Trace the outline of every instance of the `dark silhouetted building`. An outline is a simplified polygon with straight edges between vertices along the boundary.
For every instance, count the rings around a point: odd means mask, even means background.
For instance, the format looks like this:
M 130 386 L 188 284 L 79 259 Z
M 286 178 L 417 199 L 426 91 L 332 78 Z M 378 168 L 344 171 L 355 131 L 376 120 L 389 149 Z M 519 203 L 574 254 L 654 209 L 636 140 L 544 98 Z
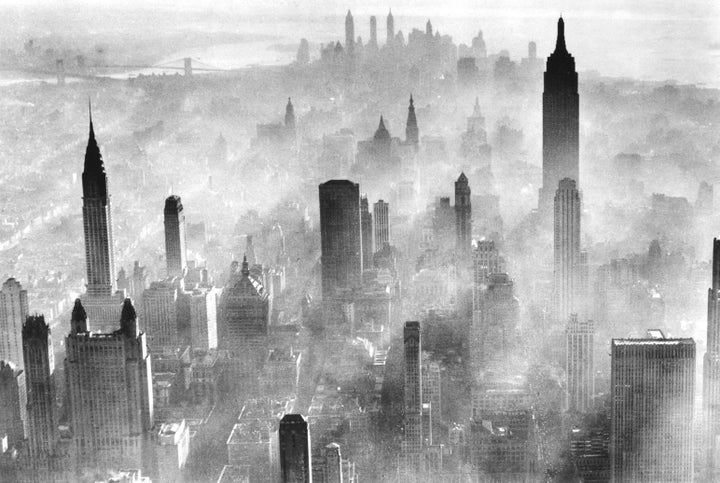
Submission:
M 411 94 L 410 98 L 408 110 L 408 115 L 406 125 L 406 143 L 413 145 L 416 151 L 419 149 L 419 133 L 415 111 L 413 98 Z
M 456 247 L 457 255 L 463 260 L 470 260 L 470 253 L 472 246 L 472 223 L 471 200 L 471 192 L 467 177 L 462 172 L 455 184 L 455 204 L 456 226 Z
M 280 420 L 279 431 L 280 461 L 281 477 L 282 483 L 308 483 L 312 481 L 311 445 L 310 434 L 307 421 L 301 414 L 287 414 Z
M 610 457 L 612 482 L 692 482 L 694 477 L 693 446 L 694 433 L 693 420 L 695 364 L 695 342 L 691 339 L 666 339 L 660 330 L 650 330 L 648 339 L 613 339 L 611 347 L 611 424 Z
M 167 269 L 167 277 L 183 277 L 186 269 L 186 262 L 187 258 L 186 251 L 185 218 L 183 211 L 183 205 L 179 196 L 173 195 L 165 199 L 164 216 L 165 238 Z
M 719 472 L 717 457 L 718 451 L 718 437 L 720 437 L 720 239 L 715 238 L 713 242 L 712 284 L 708 291 L 707 338 L 707 347 L 703 362 L 703 420 L 705 429 L 707 433 L 703 439 L 705 445 L 704 464 L 706 482 L 716 480 Z
M 558 21 L 558 30 L 555 50 L 547 60 L 547 67 L 544 76 L 543 109 L 543 182 L 540 194 L 540 210 L 548 214 L 551 207 L 553 194 L 561 179 L 568 178 L 574 180 L 579 186 L 579 110 L 578 77 L 573 56 L 567 51 L 564 33 L 564 22 L 561 17 Z
M 366 196 L 363 195 L 360 202 L 361 206 L 361 224 L 362 246 L 363 269 L 368 269 L 372 268 L 372 263 L 374 251 L 373 246 L 372 232 L 373 226 L 372 219 L 372 215 L 369 210 L 369 204 Z
M 322 280 L 322 293 L 324 299 L 331 299 L 335 294 L 337 289 L 349 289 L 360 286 L 363 266 L 362 253 L 362 242 L 359 185 L 347 180 L 332 180 L 319 185 L 321 248 Z

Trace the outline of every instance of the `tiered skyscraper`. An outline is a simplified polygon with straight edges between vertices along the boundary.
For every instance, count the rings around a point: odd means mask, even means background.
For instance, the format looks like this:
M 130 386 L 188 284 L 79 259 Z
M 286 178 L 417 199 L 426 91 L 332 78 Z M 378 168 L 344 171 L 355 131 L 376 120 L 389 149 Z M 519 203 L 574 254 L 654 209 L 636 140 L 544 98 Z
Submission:
M 13 278 L 9 278 L 3 285 L 0 291 L 0 360 L 9 361 L 15 364 L 19 369 L 23 369 L 22 328 L 28 315 L 28 304 L 27 291 L 23 289 L 20 283 Z
M 76 300 L 71 319 L 71 330 L 66 339 L 66 353 L 65 370 L 67 382 L 67 398 L 78 469 L 115 470 L 126 468 L 143 468 L 144 441 L 148 431 L 153 427 L 153 398 L 150 356 L 147 347 L 145 334 L 139 331 L 136 312 L 129 298 L 124 300 L 118 330 L 107 333 L 89 332 L 88 317 L 80 300 Z
M 301 414 L 287 414 L 280 420 L 279 431 L 280 461 L 281 477 L 282 483 L 310 483 L 312 479 L 312 464 L 310 452 L 311 445 L 309 428 L 307 420 Z
M 578 313 L 580 288 L 580 216 L 581 208 L 580 195 L 574 180 L 565 177 L 559 182 L 554 201 L 554 317 L 560 321 L 568 321 L 571 314 Z
M 183 205 L 179 196 L 173 195 L 165 199 L 164 215 L 165 237 L 167 272 L 168 277 L 183 277 L 185 272 L 187 259 L 186 248 L 185 217 L 183 211 Z
M 611 477 L 613 482 L 693 482 L 693 438 L 694 432 L 693 419 L 695 363 L 695 342 L 691 339 L 666 339 L 660 331 L 653 330 L 649 339 L 613 339 L 611 349 L 611 434 L 610 443 Z
M 329 300 L 334 297 L 337 289 L 349 289 L 360 286 L 363 266 L 359 184 L 346 180 L 332 180 L 319 185 L 320 220 L 321 242 L 322 288 L 323 299 Z
M 549 213 L 552 205 L 553 194 L 561 179 L 570 178 L 579 186 L 579 110 L 578 77 L 573 56 L 567 51 L 564 33 L 564 22 L 562 18 L 558 19 L 556 50 L 547 58 L 547 67 L 544 76 L 543 109 L 543 183 L 540 193 L 540 212 Z
M 704 439 L 706 452 L 703 456 L 706 481 L 713 481 L 717 479 L 719 463 L 716 458 L 718 443 L 717 439 L 720 434 L 720 239 L 715 238 L 713 244 L 712 285 L 708 292 L 707 347 L 703 362 L 703 409 L 704 427 L 707 432 Z
M 594 321 L 579 321 L 577 314 L 572 314 L 566 332 L 566 363 L 567 385 L 567 410 L 585 413 L 592 409 L 592 398 L 594 391 Z
M 472 241 L 472 223 L 471 200 L 471 192 L 468 179 L 463 172 L 455 183 L 455 203 L 456 225 L 456 250 L 457 254 L 460 259 L 469 261 Z
M 113 247 L 113 232 L 108 178 L 105 171 L 103 159 L 96 140 L 91 115 L 89 135 L 82 176 L 83 196 L 83 217 L 87 278 L 87 291 L 82 298 L 83 302 L 95 331 L 108 332 L 114 330 L 121 313 L 123 294 L 115 294 L 115 273 Z
M 406 125 L 406 143 L 413 145 L 416 151 L 418 150 L 419 146 L 419 131 L 416 118 L 413 98 L 411 94 L 410 98 L 408 110 L 408 115 Z

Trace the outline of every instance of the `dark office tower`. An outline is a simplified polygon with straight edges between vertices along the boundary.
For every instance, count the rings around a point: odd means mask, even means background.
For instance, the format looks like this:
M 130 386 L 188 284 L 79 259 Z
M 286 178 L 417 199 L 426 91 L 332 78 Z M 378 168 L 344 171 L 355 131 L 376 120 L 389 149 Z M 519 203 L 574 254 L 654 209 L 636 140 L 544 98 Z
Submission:
M 720 462 L 717 461 L 718 441 L 720 434 L 720 239 L 715 238 L 713 244 L 712 285 L 708 291 L 707 348 L 703 363 L 703 408 L 704 426 L 707 432 L 704 439 L 705 445 L 704 463 L 705 481 L 716 481 L 720 470 Z
M 299 414 L 285 414 L 281 420 L 279 426 L 279 434 L 281 481 L 285 483 L 312 483 L 312 469 L 310 449 L 311 445 L 309 427 L 305 418 Z
M 592 410 L 592 398 L 594 394 L 594 321 L 579 321 L 577 314 L 572 314 L 566 330 L 566 363 L 567 385 L 567 401 L 566 406 L 569 411 L 587 413 Z
M 26 436 L 26 423 L 27 417 L 26 410 L 27 406 L 26 395 L 25 372 L 14 363 L 9 361 L 0 361 L 0 437 L 7 436 L 7 442 L 11 447 L 22 443 Z
M 296 129 L 296 120 L 294 111 L 294 107 L 291 101 L 291 98 L 288 98 L 288 102 L 286 106 L 285 121 L 285 125 L 286 129 L 290 130 L 294 133 Z
M 76 301 L 72 314 L 71 331 L 66 338 L 66 351 L 65 370 L 68 406 L 78 471 L 123 468 L 141 468 L 144 454 L 143 445 L 147 433 L 153 426 L 153 398 L 150 357 L 144 333 L 140 332 L 135 310 L 130 299 L 124 299 L 118 328 L 108 333 L 87 332 L 87 316 L 80 301 Z
M 183 211 L 183 205 L 179 196 L 173 195 L 165 199 L 164 215 L 165 237 L 165 241 L 167 265 L 167 277 L 183 277 L 186 269 L 186 246 L 185 217 Z
M 610 446 L 611 482 L 693 482 L 693 437 L 694 433 L 693 418 L 695 363 L 695 342 L 691 339 L 666 339 L 659 330 L 652 330 L 648 339 L 613 339 L 611 349 L 611 425 Z
M 377 48 L 377 21 L 375 16 L 371 16 L 370 19 L 370 34 L 369 47 L 373 48 Z
M 9 278 L 2 286 L 0 293 L 0 360 L 11 361 L 19 368 L 23 369 L 22 344 L 22 327 L 24 322 L 28 315 L 28 304 L 27 291 L 23 289 L 20 283 L 15 278 Z
M 87 274 L 87 295 L 109 297 L 113 295 L 115 284 L 115 277 L 113 247 L 113 237 L 110 196 L 108 190 L 108 181 L 104 166 L 103 159 L 96 141 L 91 116 L 90 119 L 89 138 L 87 146 L 82 176 L 83 196 L 83 218 Z
M 455 203 L 456 225 L 456 250 L 459 257 L 466 260 L 470 260 L 470 255 L 472 240 L 472 229 L 471 220 L 472 216 L 471 209 L 471 192 L 467 177 L 462 172 L 455 184 Z
M 28 317 L 22 331 L 27 393 L 28 445 L 30 459 L 45 463 L 40 466 L 50 469 L 49 460 L 53 455 L 57 438 L 57 423 L 55 411 L 54 358 L 50 327 L 46 323 L 42 314 Z
M 552 197 L 560 179 L 569 178 L 579 184 L 579 112 L 578 79 L 573 56 L 566 50 L 563 18 L 558 20 L 558 32 L 555 50 L 548 59 L 544 80 L 543 107 L 543 183 L 540 195 L 540 210 L 548 214 L 552 204 Z
M 362 257 L 363 269 L 371 269 L 373 265 L 372 261 L 374 252 L 373 246 L 372 233 L 373 228 L 372 215 L 369 211 L 369 204 L 366 196 L 363 195 L 360 202 L 361 206 L 361 225 L 362 247 Z
M 360 286 L 363 266 L 362 261 L 361 224 L 359 185 L 347 180 L 332 180 L 319 185 L 321 245 L 322 285 L 323 299 L 330 300 L 335 294 L 337 289 L 349 289 Z
M 574 180 L 565 177 L 559 182 L 554 201 L 554 317 L 560 321 L 568 321 L 571 314 L 578 312 L 578 298 L 580 279 L 579 273 L 580 261 L 580 196 Z
M 386 46 L 390 46 L 394 44 L 395 35 L 394 30 L 394 19 L 390 8 L 387 18 L 386 23 Z
M 419 145 L 419 132 L 415 112 L 414 103 L 412 95 L 410 97 L 406 127 L 406 143 L 414 146 L 417 152 Z
M 354 31 L 354 21 L 350 10 L 348 10 L 345 21 L 345 36 L 346 50 L 348 57 L 354 57 L 354 46 L 355 40 Z
M 420 323 L 416 321 L 407 321 L 404 327 L 404 359 L 405 363 L 404 380 L 404 411 L 405 417 L 404 452 L 409 453 L 418 453 L 422 451 L 423 442 L 422 427 L 422 379 L 421 358 L 422 350 L 420 328 Z
M 382 250 L 384 246 L 390 242 L 389 231 L 389 203 L 384 202 L 383 200 L 380 200 L 374 204 L 373 214 L 375 250 L 378 251 Z

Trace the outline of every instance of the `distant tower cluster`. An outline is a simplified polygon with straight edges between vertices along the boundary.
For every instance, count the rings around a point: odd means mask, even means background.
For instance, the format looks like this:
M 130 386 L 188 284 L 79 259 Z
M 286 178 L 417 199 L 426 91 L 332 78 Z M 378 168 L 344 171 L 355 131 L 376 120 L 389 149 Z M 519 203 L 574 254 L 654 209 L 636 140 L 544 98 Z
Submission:
M 580 195 L 574 180 L 566 178 L 560 181 L 555 195 L 554 206 L 554 315 L 558 321 L 565 321 L 569 320 L 570 315 L 578 313 L 580 289 L 580 268 L 581 264 L 580 255 L 580 222 L 581 206 Z
M 653 330 L 649 339 L 613 339 L 611 347 L 611 427 L 610 450 L 611 477 L 613 482 L 633 482 L 637 481 L 658 482 L 692 482 L 694 475 L 693 439 L 695 431 L 693 425 L 695 362 L 695 342 L 691 339 L 666 339 L 660 331 Z
M 579 110 L 578 77 L 573 56 L 567 51 L 564 33 L 564 22 L 561 17 L 558 22 L 557 40 L 555 50 L 547 60 L 547 67 L 544 77 L 543 108 L 543 182 L 540 194 L 540 210 L 548 214 L 552 203 L 553 193 L 560 181 L 566 178 L 572 179 L 579 187 Z

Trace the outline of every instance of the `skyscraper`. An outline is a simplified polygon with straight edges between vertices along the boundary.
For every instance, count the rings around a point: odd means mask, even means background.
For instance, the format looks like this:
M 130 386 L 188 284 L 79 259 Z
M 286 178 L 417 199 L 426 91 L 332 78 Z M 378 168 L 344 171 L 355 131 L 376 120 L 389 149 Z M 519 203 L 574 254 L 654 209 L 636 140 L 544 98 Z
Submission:
M 562 18 L 558 20 L 556 48 L 547 60 L 547 67 L 544 76 L 543 109 L 543 183 L 540 195 L 540 210 L 548 214 L 550 209 L 553 193 L 561 179 L 570 178 L 579 184 L 579 112 L 578 79 L 573 56 L 567 51 L 564 34 L 564 22 Z
M 187 262 L 186 246 L 185 217 L 183 211 L 183 207 L 180 196 L 172 195 L 165 200 L 164 215 L 165 239 L 167 270 L 167 277 L 183 277 L 186 269 L 186 260 Z
M 404 413 L 405 417 L 404 426 L 404 449 L 406 453 L 420 453 L 423 445 L 422 422 L 422 372 L 421 357 L 422 351 L 420 327 L 420 323 L 416 321 L 407 321 L 404 327 Z
M 348 57 L 352 58 L 354 55 L 354 45 L 355 41 L 354 30 L 354 21 L 350 10 L 348 10 L 345 21 L 345 34 L 346 50 Z
M 25 372 L 14 363 L 9 361 L 0 361 L 0 434 L 7 437 L 7 443 L 11 446 L 20 445 L 26 436 L 27 408 Z
M 419 132 L 415 113 L 414 102 L 411 94 L 410 98 L 408 110 L 408 115 L 406 125 L 406 143 L 413 145 L 416 151 L 418 150 L 419 146 Z
M 312 481 L 312 467 L 310 451 L 311 445 L 309 427 L 306 419 L 301 414 L 285 414 L 280 422 L 279 431 L 281 481 L 284 483 L 308 483 Z
M 3 285 L 0 291 L 0 360 L 13 362 L 18 368 L 23 369 L 22 328 L 24 323 L 28 315 L 28 304 L 27 291 L 23 289 L 20 283 L 13 278 L 9 278 Z
M 385 202 L 381 199 L 373 205 L 374 238 L 376 252 L 382 250 L 384 246 L 390 242 L 389 231 L 389 203 Z
M 456 225 L 456 251 L 458 256 L 464 260 L 469 260 L 472 241 L 472 223 L 471 200 L 471 192 L 467 177 L 462 172 L 455 184 L 455 203 Z
M 394 43 L 395 34 L 394 31 L 394 19 L 390 8 L 387 18 L 386 23 L 386 46 L 392 46 Z
M 122 305 L 123 295 L 115 293 L 115 278 L 112 217 L 108 178 L 105 172 L 104 163 L 95 136 L 92 119 L 90 114 L 90 128 L 82 176 L 83 196 L 83 219 L 87 276 L 87 291 L 82 297 L 83 303 L 94 326 L 92 330 L 109 332 L 113 330 L 119 318 Z
M 712 283 L 708 291 L 707 340 L 707 348 L 703 362 L 703 410 L 704 426 L 707 433 L 703 439 L 705 444 L 704 463 L 704 469 L 706 481 L 716 481 L 720 464 L 716 459 L 718 444 L 718 438 L 720 434 L 720 239 L 715 238 L 713 242 Z
M 375 16 L 370 16 L 370 35 L 369 46 L 374 49 L 376 49 L 378 45 L 377 42 L 377 20 Z
M 181 337 L 178 326 L 178 296 L 179 288 L 173 279 L 163 281 L 152 282 L 149 288 L 143 292 L 142 302 L 143 328 L 151 347 L 155 350 L 163 348 L 172 349 L 181 345 Z
M 594 321 L 579 321 L 577 314 L 572 314 L 566 330 L 566 363 L 567 385 L 567 401 L 566 406 L 569 411 L 576 411 L 582 413 L 588 413 L 592 408 L 592 398 L 594 394 Z
M 359 184 L 346 180 L 332 180 L 319 185 L 321 248 L 322 292 L 324 299 L 330 299 L 335 295 L 336 289 L 346 289 L 360 286 L 363 265 L 362 256 L 360 202 Z
M 22 331 L 27 393 L 28 447 L 30 459 L 37 468 L 47 471 L 54 469 L 51 461 L 55 453 L 55 447 L 57 443 L 57 416 L 55 408 L 54 357 L 50 328 L 41 314 L 28 317 Z
M 361 224 L 362 246 L 362 255 L 363 269 L 370 269 L 373 265 L 372 263 L 374 251 L 373 246 L 372 229 L 373 231 L 372 215 L 369 211 L 369 204 L 366 195 L 361 196 Z
M 693 482 L 693 421 L 695 354 L 695 342 L 691 339 L 666 339 L 660 331 L 652 330 L 648 339 L 613 339 L 611 347 L 611 424 L 610 453 L 612 482 Z
M 77 469 L 117 470 L 123 468 L 143 468 L 143 444 L 148 431 L 153 427 L 153 399 L 150 357 L 147 346 L 145 334 L 139 331 L 135 310 L 129 298 L 124 300 L 119 324 L 121 328 L 110 333 L 89 332 L 87 315 L 80 300 L 76 300 L 71 319 L 71 330 L 66 339 L 66 352 L 65 369 L 70 420 L 77 459 Z
M 559 182 L 554 201 L 554 317 L 560 321 L 569 321 L 570 314 L 577 313 L 579 309 L 580 261 L 580 195 L 574 180 L 565 177 Z

